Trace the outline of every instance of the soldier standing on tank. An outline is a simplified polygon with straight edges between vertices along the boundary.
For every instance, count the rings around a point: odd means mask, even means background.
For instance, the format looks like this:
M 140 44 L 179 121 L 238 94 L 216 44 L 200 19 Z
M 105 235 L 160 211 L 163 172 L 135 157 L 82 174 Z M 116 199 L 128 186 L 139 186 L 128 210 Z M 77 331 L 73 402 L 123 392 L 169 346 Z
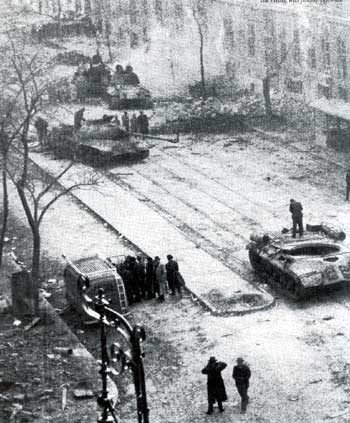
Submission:
M 303 234 L 303 216 L 302 212 L 303 208 L 300 202 L 296 202 L 293 198 L 290 201 L 290 206 L 289 210 L 292 216 L 293 226 L 293 230 L 292 237 L 295 238 L 296 236 L 296 229 L 298 225 L 298 227 L 299 235 L 302 236 Z
M 128 133 L 129 131 L 129 117 L 127 111 L 124 111 L 124 114 L 122 116 L 122 123 L 124 128 Z
M 249 385 L 249 380 L 251 376 L 251 372 L 249 366 L 244 362 L 243 358 L 239 357 L 236 361 L 238 365 L 234 366 L 232 376 L 235 381 L 236 387 L 239 394 L 241 398 L 241 414 L 245 413 L 247 405 L 249 401 L 248 391 Z
M 350 171 L 349 169 L 346 173 L 346 201 L 350 200 L 349 199 L 350 187 Z
M 135 113 L 133 113 L 133 114 L 130 121 L 130 128 L 132 133 L 138 132 L 137 131 L 137 118 Z

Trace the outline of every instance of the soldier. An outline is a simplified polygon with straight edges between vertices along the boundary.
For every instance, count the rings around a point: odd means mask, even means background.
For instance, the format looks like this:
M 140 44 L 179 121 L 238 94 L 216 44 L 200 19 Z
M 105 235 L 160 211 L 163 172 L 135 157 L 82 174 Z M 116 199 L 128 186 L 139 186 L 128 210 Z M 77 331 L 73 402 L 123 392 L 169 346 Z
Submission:
M 300 202 L 296 202 L 294 199 L 290 199 L 290 206 L 289 210 L 292 216 L 293 226 L 293 232 L 292 237 L 295 238 L 296 236 L 296 229 L 298 225 L 298 227 L 299 235 L 302 236 L 303 234 L 303 223 L 302 219 L 303 215 L 302 212 L 303 208 Z
M 130 126 L 131 132 L 137 132 L 137 118 L 135 113 L 133 113 L 133 114 L 130 121 Z
M 124 114 L 122 116 L 122 123 L 124 128 L 128 133 L 129 131 L 129 117 L 127 111 L 124 111 Z
M 80 109 L 74 114 L 74 128 L 77 132 L 82 126 L 82 122 L 85 121 L 84 116 L 85 109 L 84 107 Z
M 146 283 L 145 282 L 146 271 L 143 257 L 139 255 L 137 257 L 136 267 L 138 279 L 138 283 L 141 294 L 141 297 L 145 299 L 147 295 Z
M 145 282 L 147 293 L 147 297 L 148 299 L 155 298 L 154 279 L 154 267 L 153 260 L 151 257 L 147 257 L 146 272 L 145 278 Z
M 208 411 L 205 413 L 209 415 L 213 413 L 213 404 L 217 401 L 220 413 L 222 413 L 224 410 L 222 403 L 227 400 L 227 396 L 223 379 L 222 378 L 221 373 L 227 366 L 227 364 L 223 362 L 218 362 L 215 357 L 210 357 L 208 364 L 201 370 L 202 374 L 206 374 L 208 378 L 207 381 L 208 407 Z
M 34 125 L 36 129 L 38 137 L 39 144 L 42 146 L 46 144 L 47 142 L 47 136 L 48 122 L 44 119 L 40 117 L 38 117 L 35 122 Z
M 249 366 L 244 362 L 243 358 L 240 357 L 236 359 L 238 365 L 234 366 L 232 376 L 235 381 L 236 386 L 239 394 L 241 398 L 241 414 L 245 413 L 247 405 L 249 402 L 248 390 L 249 386 L 249 380 L 251 376 L 251 372 Z
M 143 134 L 148 134 L 149 130 L 149 121 L 147 115 L 144 114 L 142 110 L 139 112 L 139 116 L 137 118 L 136 124 L 137 128 L 137 132 Z
M 137 74 L 133 72 L 133 69 L 131 65 L 127 65 L 125 69 L 124 78 L 124 83 L 127 85 L 136 86 L 140 84 L 139 78 L 138 78 Z
M 167 281 L 168 281 L 170 292 L 171 290 L 170 295 L 175 295 L 177 291 L 181 296 L 181 286 L 179 282 L 178 276 L 179 270 L 178 263 L 174 260 L 172 255 L 167 255 L 168 263 L 167 261 L 166 267 Z
M 346 201 L 350 200 L 349 199 L 350 187 L 350 171 L 349 169 L 346 173 Z

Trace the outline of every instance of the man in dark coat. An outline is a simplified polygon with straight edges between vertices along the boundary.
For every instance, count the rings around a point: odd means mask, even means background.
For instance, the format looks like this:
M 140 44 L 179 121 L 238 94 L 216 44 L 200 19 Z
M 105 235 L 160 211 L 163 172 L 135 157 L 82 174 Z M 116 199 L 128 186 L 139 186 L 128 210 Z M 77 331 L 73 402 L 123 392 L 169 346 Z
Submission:
M 125 69 L 124 77 L 124 81 L 125 85 L 127 85 L 136 86 L 140 84 L 140 81 L 136 73 L 132 71 L 134 70 L 133 69 L 131 65 L 127 65 Z
M 215 357 L 210 357 L 208 363 L 202 370 L 202 374 L 206 374 L 208 378 L 207 382 L 208 404 L 208 410 L 206 414 L 212 414 L 213 410 L 213 405 L 217 400 L 219 411 L 221 412 L 225 411 L 224 410 L 222 403 L 227 400 L 227 396 L 223 379 L 222 378 L 221 373 L 227 366 L 227 364 L 223 362 L 218 362 Z
M 346 174 L 346 201 L 350 200 L 349 199 L 350 187 L 350 170 L 348 170 Z
M 154 281 L 154 267 L 153 260 L 151 257 L 147 257 L 146 271 L 145 282 L 147 293 L 147 297 L 148 299 L 155 298 Z
M 303 216 L 302 212 L 303 208 L 300 202 L 296 202 L 293 198 L 290 201 L 290 207 L 289 209 L 292 216 L 293 226 L 293 233 L 292 235 L 294 239 L 296 236 L 296 231 L 298 225 L 298 231 L 300 236 L 304 235 L 303 234 L 303 219 L 302 221 Z
M 248 391 L 249 385 L 249 380 L 251 376 L 251 372 L 249 367 L 240 356 L 237 360 L 237 364 L 238 365 L 234 366 L 232 376 L 235 381 L 236 386 L 239 394 L 241 398 L 241 413 L 245 413 L 247 405 L 249 401 Z
M 46 144 L 47 143 L 48 127 L 48 122 L 44 119 L 40 117 L 38 117 L 35 122 L 34 125 L 36 129 L 38 137 L 39 144 L 42 146 Z
M 148 134 L 149 130 L 149 121 L 147 115 L 144 114 L 142 110 L 141 112 L 140 110 L 139 115 L 137 118 L 136 124 L 137 128 L 137 132 L 143 134 Z
M 138 283 L 141 295 L 142 298 L 146 298 L 147 294 L 147 292 L 145 280 L 145 269 L 144 260 L 142 256 L 138 255 L 137 258 L 136 264 L 136 268 L 138 279 Z
M 124 128 L 128 133 L 129 131 L 129 117 L 127 111 L 124 111 L 124 114 L 122 116 L 122 123 Z
M 167 255 L 168 263 L 167 261 L 166 267 L 167 279 L 169 286 L 170 292 L 171 290 L 170 295 L 175 295 L 177 290 L 180 296 L 181 294 L 181 285 L 179 282 L 178 273 L 179 275 L 179 270 L 178 263 L 174 260 L 172 255 Z

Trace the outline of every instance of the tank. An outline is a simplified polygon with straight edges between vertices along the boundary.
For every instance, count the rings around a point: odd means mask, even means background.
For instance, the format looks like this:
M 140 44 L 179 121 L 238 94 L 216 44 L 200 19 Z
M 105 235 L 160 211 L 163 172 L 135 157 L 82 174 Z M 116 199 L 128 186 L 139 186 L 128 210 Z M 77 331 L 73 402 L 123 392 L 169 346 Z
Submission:
M 92 121 L 88 121 L 76 134 L 72 125 L 62 125 L 53 128 L 49 135 L 48 143 L 57 158 L 61 158 L 76 159 L 97 166 L 103 166 L 117 164 L 123 164 L 131 162 L 143 160 L 149 156 L 149 149 L 141 145 L 125 131 L 119 127 L 110 123 L 103 123 Z
M 140 85 L 136 86 L 130 86 L 126 85 L 124 86 L 115 86 L 117 87 L 110 86 L 107 90 L 107 100 L 109 108 L 113 110 L 128 109 L 148 109 L 153 107 L 153 104 L 150 91 L 146 88 Z
M 262 235 L 252 234 L 247 248 L 251 265 L 261 279 L 273 286 L 295 300 L 300 300 L 311 296 L 327 287 L 350 281 L 350 249 L 341 243 L 345 238 L 345 233 L 328 225 L 321 224 L 319 225 L 306 225 L 306 231 L 302 237 L 293 238 L 289 230 L 282 230 L 282 233 L 269 233 Z

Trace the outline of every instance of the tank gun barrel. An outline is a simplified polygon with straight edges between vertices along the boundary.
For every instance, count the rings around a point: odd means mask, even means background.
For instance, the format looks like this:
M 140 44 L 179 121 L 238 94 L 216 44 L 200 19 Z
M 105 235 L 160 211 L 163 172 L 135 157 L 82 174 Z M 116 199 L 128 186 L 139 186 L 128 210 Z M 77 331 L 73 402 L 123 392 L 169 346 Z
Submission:
M 173 143 L 177 143 L 179 142 L 179 138 L 177 135 L 177 138 L 173 139 L 157 136 L 146 134 L 139 133 L 133 132 L 131 132 L 132 135 L 138 137 L 146 138 L 150 139 L 154 139 L 168 142 Z

